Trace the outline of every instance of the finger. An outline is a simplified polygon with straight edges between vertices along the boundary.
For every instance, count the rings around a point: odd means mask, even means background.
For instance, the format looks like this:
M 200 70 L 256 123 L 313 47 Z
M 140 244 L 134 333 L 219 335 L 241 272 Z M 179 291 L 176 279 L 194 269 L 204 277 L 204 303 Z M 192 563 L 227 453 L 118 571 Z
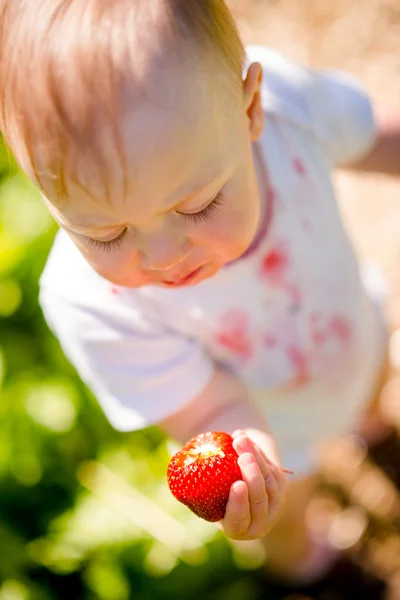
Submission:
M 260 469 L 262 475 L 264 479 L 268 476 L 269 472 L 269 463 L 264 455 L 260 450 L 257 445 L 252 442 L 248 436 L 244 432 L 236 437 L 233 444 L 236 451 L 238 452 L 239 456 L 245 453 L 249 453 L 253 454 L 255 458 Z
M 247 484 L 251 516 L 252 520 L 257 520 L 268 511 L 268 496 L 266 491 L 265 480 L 253 455 L 249 453 L 244 453 L 239 457 L 238 462 L 242 473 L 243 481 Z
M 289 486 L 289 482 L 287 477 L 283 471 L 278 467 L 274 469 L 274 474 L 280 493 L 285 501 L 288 490 Z
M 272 519 L 276 516 L 280 509 L 282 504 L 282 495 L 275 475 L 271 469 L 271 472 L 265 480 L 265 486 L 269 504 L 269 515 Z
M 242 435 L 246 435 L 244 431 L 245 430 L 242 430 L 238 429 L 233 432 L 231 437 L 234 439 L 239 436 Z
M 234 538 L 239 538 L 245 535 L 250 525 L 251 519 L 247 485 L 242 481 L 236 481 L 231 487 L 228 501 L 224 518 L 222 522 L 223 528 L 227 536 Z
M 294 473 L 294 471 L 281 467 L 280 468 L 281 472 L 285 474 L 293 475 Z

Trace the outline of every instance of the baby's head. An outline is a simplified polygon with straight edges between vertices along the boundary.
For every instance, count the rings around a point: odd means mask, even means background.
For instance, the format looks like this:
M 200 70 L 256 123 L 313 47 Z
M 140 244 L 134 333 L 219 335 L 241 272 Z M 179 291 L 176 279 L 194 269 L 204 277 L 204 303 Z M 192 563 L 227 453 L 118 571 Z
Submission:
M 253 238 L 259 221 L 259 196 L 251 145 L 262 132 L 263 118 L 259 93 L 261 74 L 260 65 L 252 64 L 243 80 L 244 50 L 232 19 L 223 0 L 15 0 L 3 0 L 0 17 L 0 50 L 1 128 L 21 167 L 41 190 L 55 219 L 64 228 L 93 267 L 104 277 L 117 284 L 132 287 L 148 284 L 167 285 L 190 285 L 214 274 L 221 266 L 243 254 Z

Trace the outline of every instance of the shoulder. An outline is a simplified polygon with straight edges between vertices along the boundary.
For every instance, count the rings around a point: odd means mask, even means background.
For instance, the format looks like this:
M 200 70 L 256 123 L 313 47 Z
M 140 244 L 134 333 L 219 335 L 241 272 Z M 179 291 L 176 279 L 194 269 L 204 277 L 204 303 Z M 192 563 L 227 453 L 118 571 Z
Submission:
M 272 116 L 290 123 L 312 135 L 320 144 L 321 148 L 335 164 L 356 158 L 364 153 L 371 147 L 376 135 L 376 129 L 371 99 L 356 78 L 349 74 L 338 70 L 325 69 L 315 70 L 287 59 L 275 51 L 262 46 L 250 46 L 246 49 L 248 62 L 260 62 L 263 72 L 262 101 L 265 112 Z
M 100 291 L 104 292 L 105 289 L 109 289 L 112 286 L 92 269 L 70 238 L 64 231 L 60 230 L 57 234 L 39 281 L 41 293 L 48 293 L 58 297 L 67 301 L 83 303 L 97 298 Z

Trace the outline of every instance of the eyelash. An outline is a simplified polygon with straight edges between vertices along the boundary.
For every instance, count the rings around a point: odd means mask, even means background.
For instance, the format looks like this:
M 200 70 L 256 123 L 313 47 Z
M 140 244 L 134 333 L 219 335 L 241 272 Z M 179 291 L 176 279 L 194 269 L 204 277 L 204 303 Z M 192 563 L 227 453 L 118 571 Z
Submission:
M 202 210 L 196 213 L 177 213 L 194 223 L 204 222 L 208 221 L 212 213 L 221 206 L 224 196 L 222 192 L 219 192 L 212 202 L 209 204 Z M 117 237 L 109 241 L 103 241 L 87 238 L 89 245 L 95 248 L 110 252 L 121 247 L 124 238 L 127 232 L 127 228 L 125 228 Z
M 202 210 L 196 213 L 179 213 L 179 214 L 195 223 L 205 222 L 208 221 L 212 213 L 221 206 L 224 196 L 222 192 L 219 192 L 213 201 L 209 204 Z
M 87 238 L 89 245 L 95 248 L 101 249 L 107 252 L 110 252 L 121 247 L 122 242 L 127 232 L 127 228 L 125 228 L 117 237 L 109 241 L 101 241 L 90 238 Z

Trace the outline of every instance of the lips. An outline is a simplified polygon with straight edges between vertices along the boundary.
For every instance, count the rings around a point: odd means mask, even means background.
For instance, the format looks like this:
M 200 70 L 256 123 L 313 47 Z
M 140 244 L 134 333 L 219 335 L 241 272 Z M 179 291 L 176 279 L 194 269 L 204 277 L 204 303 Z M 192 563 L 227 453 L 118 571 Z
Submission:
M 183 277 L 180 277 L 176 279 L 170 280 L 162 280 L 162 283 L 166 285 L 172 286 L 176 286 L 188 284 L 194 280 L 203 267 L 201 266 Z

